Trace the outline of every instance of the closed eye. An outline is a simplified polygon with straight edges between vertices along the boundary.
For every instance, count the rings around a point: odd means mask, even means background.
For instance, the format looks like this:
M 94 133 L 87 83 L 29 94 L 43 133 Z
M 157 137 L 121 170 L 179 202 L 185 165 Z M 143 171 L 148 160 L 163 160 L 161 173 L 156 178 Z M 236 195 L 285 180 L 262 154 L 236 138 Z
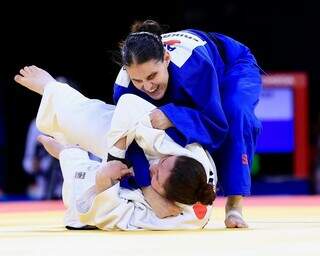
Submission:
M 147 77 L 147 80 L 151 80 L 154 79 L 157 74 L 157 72 L 155 72 L 151 74 Z
M 132 79 L 133 82 L 138 83 L 142 83 L 142 80 L 134 79 Z

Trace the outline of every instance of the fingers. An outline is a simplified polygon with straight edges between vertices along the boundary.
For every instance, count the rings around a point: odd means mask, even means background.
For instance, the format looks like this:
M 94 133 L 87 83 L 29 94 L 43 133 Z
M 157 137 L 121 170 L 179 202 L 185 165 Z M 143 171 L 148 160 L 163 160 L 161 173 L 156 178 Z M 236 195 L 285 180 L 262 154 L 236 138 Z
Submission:
M 126 176 L 134 176 L 134 173 L 132 168 L 129 169 L 125 168 L 127 169 L 122 169 L 120 172 L 121 177 L 119 178 L 122 178 Z
M 126 165 L 120 161 L 118 160 L 114 160 L 107 162 L 107 165 L 116 167 L 120 169 L 128 169 L 127 165 Z

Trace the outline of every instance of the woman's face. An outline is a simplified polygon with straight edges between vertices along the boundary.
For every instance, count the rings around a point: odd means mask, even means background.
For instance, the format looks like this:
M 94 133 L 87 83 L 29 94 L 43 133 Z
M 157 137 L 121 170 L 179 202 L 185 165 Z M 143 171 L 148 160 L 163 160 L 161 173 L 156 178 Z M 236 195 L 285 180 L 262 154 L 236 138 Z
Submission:
M 161 158 L 157 164 L 154 164 L 150 166 L 151 183 L 151 187 L 159 194 L 165 197 L 166 193 L 165 194 L 164 186 L 166 182 L 170 175 L 175 163 L 177 157 L 175 156 L 167 156 L 162 158 Z
M 169 75 L 168 70 L 168 66 L 170 61 L 170 57 L 169 53 L 165 52 L 163 61 L 159 61 L 153 59 L 141 64 L 134 63 L 129 66 L 125 67 L 132 82 L 135 87 L 141 91 L 145 93 L 153 99 L 156 100 L 163 98 L 168 86 Z

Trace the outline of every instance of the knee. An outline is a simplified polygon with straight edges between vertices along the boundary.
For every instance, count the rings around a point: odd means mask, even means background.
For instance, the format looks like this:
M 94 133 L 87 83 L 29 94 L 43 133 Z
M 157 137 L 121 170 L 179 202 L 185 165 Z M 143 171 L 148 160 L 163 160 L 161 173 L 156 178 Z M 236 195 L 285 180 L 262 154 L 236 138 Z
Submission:
M 127 104 L 131 102 L 136 102 L 142 100 L 141 98 L 133 94 L 125 94 L 121 96 L 118 101 L 117 105 L 121 105 L 126 103 Z

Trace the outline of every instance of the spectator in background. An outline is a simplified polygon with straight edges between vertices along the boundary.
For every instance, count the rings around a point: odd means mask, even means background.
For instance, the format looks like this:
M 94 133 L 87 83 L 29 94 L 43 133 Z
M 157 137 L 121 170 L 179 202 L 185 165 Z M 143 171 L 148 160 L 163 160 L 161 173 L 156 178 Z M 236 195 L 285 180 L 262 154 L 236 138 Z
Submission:
M 0 198 L 3 196 L 4 192 L 4 188 L 5 168 L 5 131 L 4 112 L 4 105 L 2 97 L 3 94 L 2 91 L 0 91 Z
M 49 199 L 61 199 L 62 183 L 62 179 L 59 162 L 54 158 L 48 154 L 41 144 L 37 141 L 37 137 L 42 133 L 37 129 L 35 118 L 30 123 L 27 135 L 24 157 L 23 158 L 23 166 L 24 170 L 34 178 L 34 182 L 28 186 L 27 191 L 27 195 L 32 199 L 38 200 Z

